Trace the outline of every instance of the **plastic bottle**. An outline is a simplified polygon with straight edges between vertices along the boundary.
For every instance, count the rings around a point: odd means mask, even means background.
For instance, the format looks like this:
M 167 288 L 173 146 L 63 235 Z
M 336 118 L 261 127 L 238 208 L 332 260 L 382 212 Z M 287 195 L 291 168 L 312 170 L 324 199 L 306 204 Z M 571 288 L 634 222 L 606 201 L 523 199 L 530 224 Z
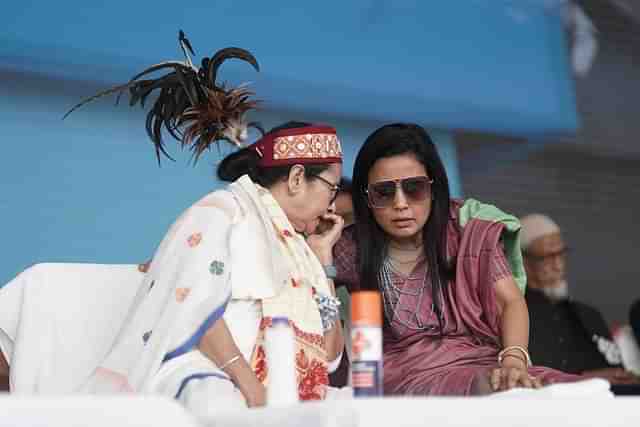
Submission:
M 288 318 L 284 317 L 274 317 L 269 327 L 265 330 L 265 348 L 267 360 L 268 372 L 267 399 L 267 406 L 284 406 L 296 404 L 299 400 L 296 376 L 295 359 L 295 344 L 293 331 L 289 324 Z
M 369 397 L 382 396 L 383 392 L 382 382 L 383 378 L 382 333 L 382 306 L 380 293 L 376 291 L 361 291 L 352 293 L 351 306 L 351 337 L 352 355 L 351 382 L 353 389 L 354 397 Z
M 640 349 L 639 345 L 636 341 L 633 331 L 629 325 L 623 325 L 625 326 L 620 326 L 614 329 L 613 334 L 613 339 L 620 351 L 624 369 L 636 375 L 640 375 Z

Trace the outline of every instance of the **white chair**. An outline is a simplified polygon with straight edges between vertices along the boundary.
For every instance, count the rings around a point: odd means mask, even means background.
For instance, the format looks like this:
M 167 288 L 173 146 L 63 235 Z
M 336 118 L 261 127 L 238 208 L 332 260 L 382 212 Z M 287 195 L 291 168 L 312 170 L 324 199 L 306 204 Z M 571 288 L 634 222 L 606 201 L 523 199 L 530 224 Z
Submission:
M 47 263 L 33 265 L 0 289 L 0 348 L 10 366 L 12 391 L 30 391 L 36 382 L 40 384 L 39 392 L 68 389 L 80 375 L 86 375 L 82 368 L 93 365 L 108 352 L 108 344 L 116 335 L 143 278 L 137 265 L 121 265 Z M 77 353 L 70 343 L 80 343 L 93 351 Z M 74 367 L 66 367 L 70 358 L 78 362 Z M 58 378 L 55 384 L 45 379 L 54 377 Z

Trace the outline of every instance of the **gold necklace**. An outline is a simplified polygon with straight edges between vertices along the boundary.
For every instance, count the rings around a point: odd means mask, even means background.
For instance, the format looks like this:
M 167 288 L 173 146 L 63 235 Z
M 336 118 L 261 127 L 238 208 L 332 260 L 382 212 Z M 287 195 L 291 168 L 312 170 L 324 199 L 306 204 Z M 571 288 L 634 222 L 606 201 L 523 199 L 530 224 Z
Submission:
M 411 252 L 422 248 L 423 246 L 422 242 L 420 245 L 413 247 L 415 248 L 410 248 L 400 247 L 389 243 L 389 247 L 402 252 Z
M 395 263 L 402 264 L 408 264 L 415 263 L 424 258 L 424 254 L 420 253 L 416 258 L 408 260 L 400 260 L 390 255 L 389 254 L 389 258 Z

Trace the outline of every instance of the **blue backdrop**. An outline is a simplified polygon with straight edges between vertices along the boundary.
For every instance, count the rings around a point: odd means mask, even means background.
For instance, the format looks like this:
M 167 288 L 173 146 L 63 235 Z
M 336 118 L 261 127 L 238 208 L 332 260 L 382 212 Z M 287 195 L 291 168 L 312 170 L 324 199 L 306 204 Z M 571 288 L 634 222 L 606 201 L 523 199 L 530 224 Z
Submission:
M 62 121 L 62 114 L 82 97 L 127 79 L 141 68 L 162 59 L 181 58 L 175 34 L 180 27 L 187 32 L 199 56 L 231 44 L 248 48 L 258 57 L 264 72 L 255 75 L 244 63 L 226 63 L 221 75 L 234 82 L 250 80 L 266 106 L 258 118 L 268 127 L 290 119 L 325 122 L 337 126 L 346 152 L 345 168 L 349 175 L 358 146 L 373 129 L 388 121 L 414 121 L 432 129 L 450 174 L 454 195 L 462 192 L 451 130 L 463 128 L 539 137 L 573 132 L 577 125 L 573 89 L 567 66 L 565 43 L 557 0 L 469 0 L 429 1 L 277 2 L 190 1 L 186 4 L 157 1 L 150 3 L 115 0 L 98 6 L 79 1 L 53 2 L 20 1 L 3 5 L 0 21 L 0 131 L 3 149 L 0 158 L 0 233 L 2 237 L 1 284 L 29 265 L 41 261 L 137 262 L 150 256 L 168 226 L 184 208 L 219 185 L 213 177 L 218 154 L 207 155 L 195 169 L 188 165 L 188 153 L 177 153 L 177 163 L 165 162 L 159 169 L 143 129 L 144 112 L 123 106 L 115 109 L 109 99 L 94 104 Z

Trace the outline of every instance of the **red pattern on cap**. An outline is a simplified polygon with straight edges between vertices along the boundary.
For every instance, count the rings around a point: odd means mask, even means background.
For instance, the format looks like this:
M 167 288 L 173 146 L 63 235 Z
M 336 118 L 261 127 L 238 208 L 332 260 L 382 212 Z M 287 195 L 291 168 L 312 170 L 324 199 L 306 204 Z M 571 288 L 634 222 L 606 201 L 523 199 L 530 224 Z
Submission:
M 259 165 L 263 167 L 271 167 L 298 164 L 317 164 L 342 163 L 342 152 L 340 142 L 334 128 L 327 126 L 316 125 L 299 128 L 284 129 L 264 136 L 250 147 L 256 151 L 260 157 Z

